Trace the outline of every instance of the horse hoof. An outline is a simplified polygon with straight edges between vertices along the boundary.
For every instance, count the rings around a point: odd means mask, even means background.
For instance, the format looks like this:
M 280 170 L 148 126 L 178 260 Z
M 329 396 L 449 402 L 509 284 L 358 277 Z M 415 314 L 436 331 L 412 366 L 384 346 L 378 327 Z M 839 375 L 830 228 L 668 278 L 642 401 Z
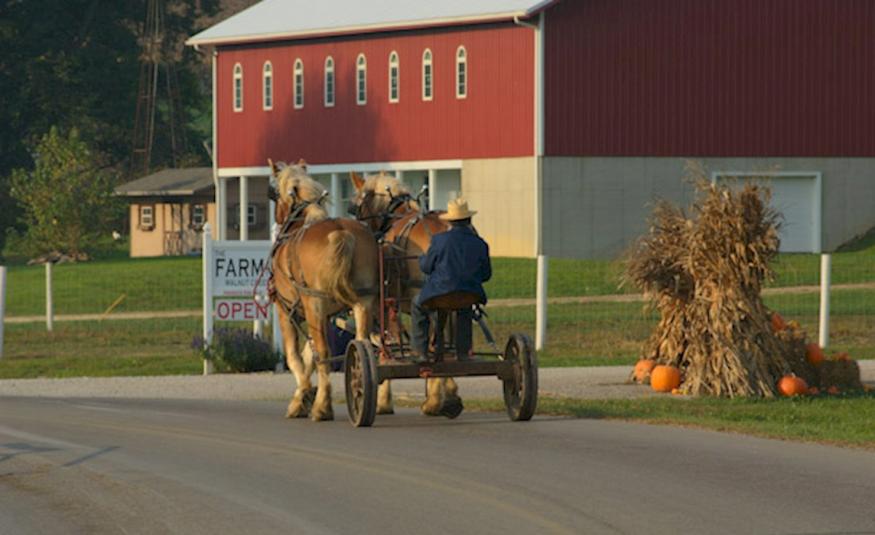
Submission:
M 422 414 L 426 416 L 441 416 L 441 407 L 442 406 L 426 402 L 421 405 L 420 409 Z
M 296 406 L 291 404 L 287 410 L 286 418 L 290 419 L 299 418 L 305 418 L 310 414 L 306 407 L 302 406 L 304 405 L 299 403 Z
M 450 419 L 453 419 L 459 416 L 463 411 L 464 407 L 461 398 L 457 397 L 450 398 L 447 398 L 440 409 L 440 415 L 444 416 Z
M 395 413 L 394 411 L 394 407 L 393 406 L 389 406 L 387 407 L 381 407 L 383 408 L 378 407 L 377 412 L 378 415 L 391 415 Z
M 334 416 L 333 409 L 327 410 L 313 410 L 311 416 L 311 420 L 315 422 L 326 421 L 330 421 L 334 420 Z

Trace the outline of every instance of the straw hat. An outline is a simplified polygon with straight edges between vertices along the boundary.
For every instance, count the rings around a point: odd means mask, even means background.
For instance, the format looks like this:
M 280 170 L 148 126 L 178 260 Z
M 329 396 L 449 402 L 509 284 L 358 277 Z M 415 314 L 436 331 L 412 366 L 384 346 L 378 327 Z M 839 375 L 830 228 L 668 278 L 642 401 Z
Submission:
M 466 200 L 462 198 L 458 198 L 448 202 L 447 213 L 440 215 L 441 220 L 454 221 L 468 219 L 477 213 L 476 211 L 470 211 L 468 208 L 468 204 Z

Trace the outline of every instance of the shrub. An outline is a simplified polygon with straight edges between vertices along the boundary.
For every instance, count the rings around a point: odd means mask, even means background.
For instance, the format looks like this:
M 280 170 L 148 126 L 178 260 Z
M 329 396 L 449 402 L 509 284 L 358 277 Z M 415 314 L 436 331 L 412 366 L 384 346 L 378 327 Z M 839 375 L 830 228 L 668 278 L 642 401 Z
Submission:
M 274 350 L 269 343 L 255 336 L 249 331 L 242 329 L 221 328 L 214 332 L 212 344 L 207 345 L 202 337 L 195 338 L 193 348 L 205 359 L 212 362 L 218 372 L 244 373 L 273 370 L 280 357 L 279 353 Z

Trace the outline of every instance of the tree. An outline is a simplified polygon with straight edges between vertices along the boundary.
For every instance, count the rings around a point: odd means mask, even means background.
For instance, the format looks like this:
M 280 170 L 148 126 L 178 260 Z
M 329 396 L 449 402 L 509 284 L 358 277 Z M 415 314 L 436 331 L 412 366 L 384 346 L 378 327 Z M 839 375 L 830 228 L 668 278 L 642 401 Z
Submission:
M 34 166 L 33 170 L 14 169 L 11 180 L 11 193 L 23 210 L 23 222 L 27 229 L 23 240 L 27 253 L 38 254 L 57 250 L 76 257 L 92 248 L 101 234 L 109 233 L 119 214 L 119 201 L 111 195 L 117 179 L 115 172 L 106 165 L 106 156 L 89 148 L 75 128 L 65 133 L 53 126 L 30 151 Z

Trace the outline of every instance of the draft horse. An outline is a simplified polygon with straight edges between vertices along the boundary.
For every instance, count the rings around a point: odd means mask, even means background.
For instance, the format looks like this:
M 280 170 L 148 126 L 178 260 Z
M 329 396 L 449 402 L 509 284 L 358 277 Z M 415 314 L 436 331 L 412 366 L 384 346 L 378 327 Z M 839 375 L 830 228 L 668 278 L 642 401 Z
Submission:
M 426 277 L 419 268 L 418 257 L 426 253 L 434 235 L 449 230 L 449 224 L 438 216 L 443 212 L 424 212 L 408 187 L 395 177 L 381 173 L 366 178 L 351 172 L 350 177 L 356 191 L 351 210 L 359 221 L 366 222 L 375 235 L 382 237 L 385 257 L 397 256 L 410 257 L 389 270 L 390 285 L 399 301 L 402 312 L 409 314 L 411 305 L 422 289 Z M 456 382 L 451 378 L 431 378 L 427 380 L 426 399 L 420 408 L 423 414 L 456 417 L 463 409 Z M 378 411 L 391 413 L 392 401 L 389 380 L 380 385 L 378 396 Z
M 295 165 L 287 166 L 270 162 L 275 180 L 276 220 L 280 230 L 272 251 L 272 270 L 271 295 L 278 312 L 287 364 L 296 377 L 297 388 L 288 406 L 286 417 L 290 418 L 310 416 L 313 421 L 330 420 L 334 418 L 329 377 L 331 353 L 327 343 L 327 327 L 331 315 L 352 309 L 356 327 L 356 340 L 367 340 L 379 285 L 378 246 L 374 236 L 365 225 L 350 219 L 330 219 L 323 205 L 327 193 L 320 184 L 307 175 L 306 164 L 302 161 Z M 304 336 L 312 351 L 301 353 L 299 334 Z M 318 372 L 318 386 L 314 395 L 310 380 L 315 367 Z M 300 325 L 306 321 L 306 333 Z

